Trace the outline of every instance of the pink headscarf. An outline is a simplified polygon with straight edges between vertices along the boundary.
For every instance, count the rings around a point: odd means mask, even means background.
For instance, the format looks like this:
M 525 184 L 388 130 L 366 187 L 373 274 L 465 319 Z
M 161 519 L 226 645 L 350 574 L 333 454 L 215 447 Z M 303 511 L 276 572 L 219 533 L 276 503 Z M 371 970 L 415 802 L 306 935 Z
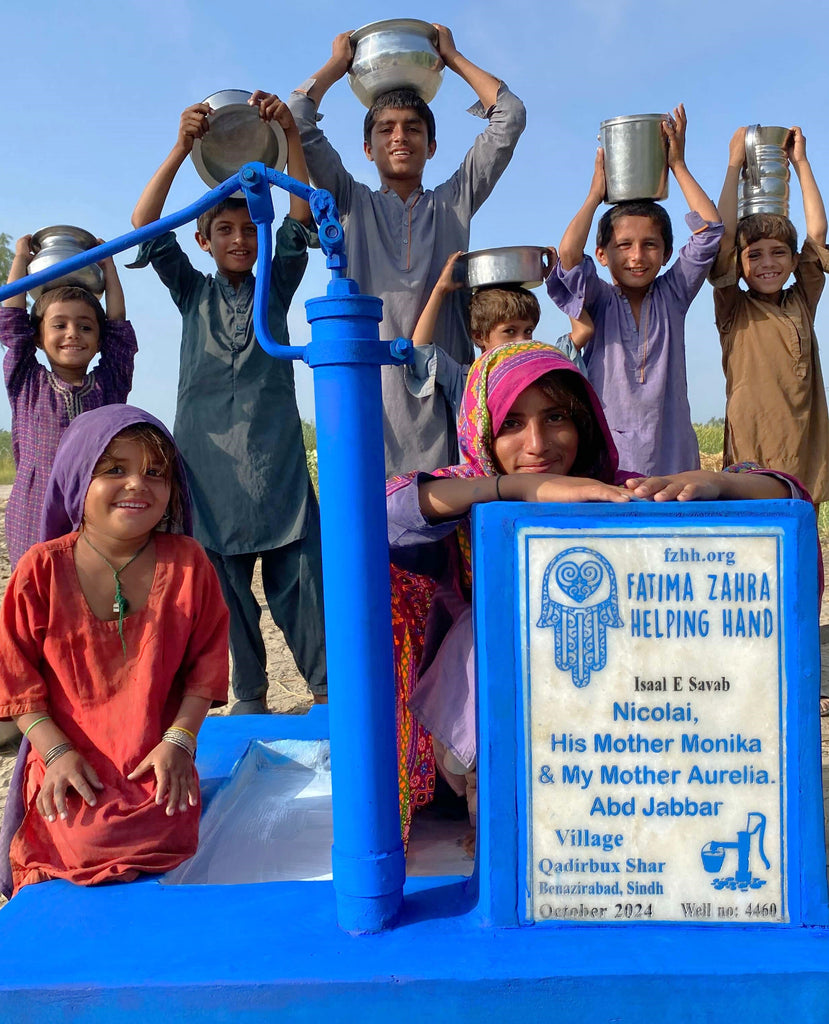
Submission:
M 498 472 L 492 453 L 492 445 L 509 411 L 520 394 L 549 372 L 565 373 L 576 382 L 576 386 L 589 402 L 605 450 L 597 460 L 603 465 L 600 478 L 606 482 L 618 482 L 618 455 L 598 397 L 590 384 L 574 365 L 559 349 L 538 341 L 505 344 L 482 354 L 470 369 L 459 414 L 458 431 L 460 449 L 472 471 L 469 475 L 494 475 Z M 623 479 L 631 474 L 622 474 Z

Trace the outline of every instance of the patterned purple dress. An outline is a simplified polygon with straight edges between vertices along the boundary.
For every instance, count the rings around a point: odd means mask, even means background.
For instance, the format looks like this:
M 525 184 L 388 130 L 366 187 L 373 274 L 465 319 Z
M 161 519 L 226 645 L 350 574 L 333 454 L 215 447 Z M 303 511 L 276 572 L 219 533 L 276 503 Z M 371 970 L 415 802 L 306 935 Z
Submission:
M 81 413 L 106 405 L 126 403 L 132 383 L 133 367 L 137 346 L 135 333 L 129 321 L 108 321 L 101 341 L 99 363 L 79 385 L 70 385 L 41 364 L 36 357 L 35 335 L 27 311 L 17 308 L 1 308 L 0 313 L 0 341 L 7 349 L 4 358 L 4 377 L 12 412 L 12 444 L 17 473 L 7 507 L 5 525 L 11 568 L 37 539 L 45 490 L 60 438 L 72 419 Z

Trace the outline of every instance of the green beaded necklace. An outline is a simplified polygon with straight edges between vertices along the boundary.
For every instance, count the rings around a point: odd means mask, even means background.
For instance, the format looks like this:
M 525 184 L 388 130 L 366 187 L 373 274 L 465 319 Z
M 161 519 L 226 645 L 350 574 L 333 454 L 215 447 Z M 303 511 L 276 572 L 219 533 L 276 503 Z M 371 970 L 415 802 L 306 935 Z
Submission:
M 118 613 L 118 632 L 120 637 L 125 659 L 127 654 L 125 640 L 123 632 L 123 620 L 129 609 L 129 604 L 122 592 L 120 575 L 128 566 L 134 562 L 147 547 L 152 539 L 151 535 L 144 543 L 120 568 L 116 569 L 103 553 L 88 539 L 85 532 L 81 532 L 81 537 L 94 552 L 101 557 L 112 572 L 116 586 L 114 600 L 112 608 L 113 613 Z

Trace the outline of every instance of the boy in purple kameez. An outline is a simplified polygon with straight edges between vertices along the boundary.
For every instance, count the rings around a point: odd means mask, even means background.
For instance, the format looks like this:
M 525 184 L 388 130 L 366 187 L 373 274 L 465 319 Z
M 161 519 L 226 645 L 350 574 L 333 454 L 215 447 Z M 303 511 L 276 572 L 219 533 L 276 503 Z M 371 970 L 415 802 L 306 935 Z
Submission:
M 72 419 L 80 413 L 111 404 L 125 403 L 131 388 L 137 341 L 131 324 L 127 321 L 123 292 L 112 258 L 100 262 L 104 272 L 106 314 L 97 299 L 86 289 L 57 287 L 42 293 L 29 316 L 25 292 L 4 301 L 0 314 L 0 341 L 6 348 L 3 365 L 5 382 L 12 411 L 12 441 L 16 475 L 6 511 L 6 534 L 11 568 L 36 540 L 45 490 L 60 438 Z M 32 258 L 30 234 L 19 238 L 8 280 L 13 283 L 26 275 Z M 50 370 L 36 360 L 37 347 L 44 350 Z M 95 369 L 88 373 L 88 366 L 99 351 L 101 358 Z
M 647 475 L 671 474 L 699 468 L 699 454 L 688 403 L 684 340 L 684 319 L 716 256 L 723 229 L 717 209 L 687 169 L 684 158 L 686 123 L 684 108 L 681 104 L 662 125 L 668 140 L 668 163 L 692 211 L 685 218 L 693 234 L 673 265 L 663 276 L 657 276 L 673 252 L 670 218 L 661 206 L 649 200 L 621 203 L 606 212 L 599 223 L 596 254 L 599 262 L 610 270 L 613 286 L 599 279 L 593 261 L 583 253 L 594 214 L 605 197 L 603 151 L 599 149 L 587 200 L 566 230 L 559 249 L 559 261 L 546 282 L 550 296 L 564 313 L 578 318 L 585 309 L 594 320 L 595 334 L 585 353 L 587 376 L 602 401 L 621 463 Z

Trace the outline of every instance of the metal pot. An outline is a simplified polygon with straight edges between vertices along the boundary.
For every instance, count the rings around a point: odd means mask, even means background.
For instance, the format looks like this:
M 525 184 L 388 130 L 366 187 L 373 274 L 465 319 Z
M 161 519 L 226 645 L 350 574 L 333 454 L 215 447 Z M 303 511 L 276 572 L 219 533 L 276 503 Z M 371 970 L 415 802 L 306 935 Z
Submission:
M 220 184 L 236 172 L 247 162 L 256 161 L 282 172 L 287 162 L 287 139 L 281 126 L 275 121 L 265 122 L 260 119 L 258 108 L 247 103 L 253 93 L 242 90 L 223 90 L 206 98 L 204 102 L 210 106 L 211 112 L 208 116 L 209 130 L 202 139 L 195 139 L 191 154 L 191 158 L 200 177 L 212 188 Z M 244 195 L 240 189 L 234 196 Z
M 354 54 L 349 73 L 349 82 L 354 93 L 364 106 L 369 107 L 379 95 L 397 89 L 412 89 L 427 103 L 433 99 L 441 85 L 444 63 L 437 50 L 437 30 L 429 23 L 414 19 L 390 19 L 369 24 L 353 32 L 350 38 L 354 46 Z
M 599 137 L 604 152 L 606 188 L 605 203 L 612 204 L 629 200 L 665 200 L 668 195 L 668 143 L 661 130 L 661 121 L 668 119 L 668 115 L 652 113 L 617 117 L 601 122 Z
M 31 249 L 35 254 L 28 267 L 28 273 L 32 275 L 53 266 L 62 261 L 95 247 L 98 243 L 96 237 L 84 229 L 68 225 L 57 225 L 40 229 L 31 238 Z M 80 286 L 97 296 L 102 295 L 104 290 L 104 272 L 96 263 L 92 264 L 40 286 L 31 289 L 29 293 L 35 301 L 44 291 L 63 286 Z
M 776 126 L 762 126 L 758 124 L 747 127 L 745 138 L 746 164 L 741 173 L 738 189 L 738 219 L 756 213 L 769 213 L 788 217 L 789 207 L 789 165 L 786 145 L 790 129 Z
M 496 285 L 518 285 L 530 289 L 537 287 L 544 281 L 550 264 L 551 252 L 550 248 L 535 246 L 510 246 L 472 251 L 461 255 L 455 264 L 459 277 L 470 289 Z

